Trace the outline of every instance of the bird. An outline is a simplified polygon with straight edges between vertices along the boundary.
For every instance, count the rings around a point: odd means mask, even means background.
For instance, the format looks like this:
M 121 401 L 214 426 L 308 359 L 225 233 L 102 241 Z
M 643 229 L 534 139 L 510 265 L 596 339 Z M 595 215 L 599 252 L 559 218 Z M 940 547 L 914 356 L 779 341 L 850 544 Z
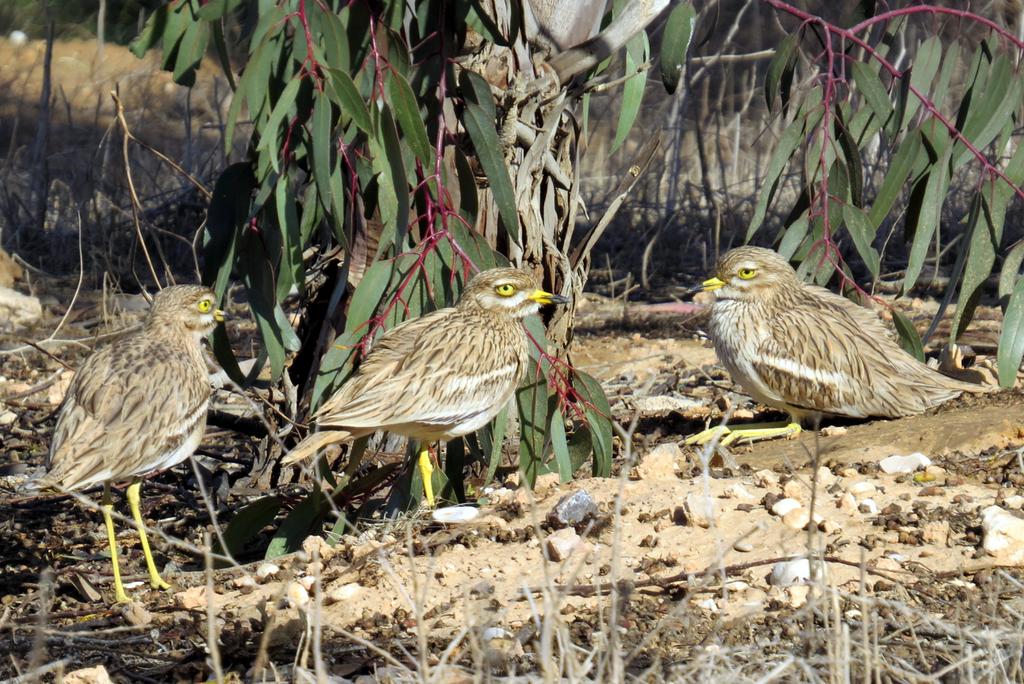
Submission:
M 718 357 L 733 378 L 754 400 L 790 414 L 788 423 L 757 424 L 734 428 L 719 426 L 686 438 L 686 444 L 706 444 L 719 437 L 721 444 L 796 435 L 802 430 L 802 422 L 819 422 L 823 416 L 895 418 L 918 414 L 967 392 L 988 392 L 991 388 L 964 382 L 940 374 L 902 349 L 876 313 L 822 287 L 803 283 L 785 258 L 770 249 L 748 246 L 731 249 L 719 259 L 714 276 L 692 291 L 713 292 L 709 330 Z
M 101 506 L 113 567 L 115 602 L 124 603 L 129 600 L 122 584 L 112 515 L 111 483 L 130 481 L 125 494 L 139 535 L 152 587 L 157 590 L 171 588 L 160 576 L 154 562 L 139 505 L 142 477 L 182 462 L 194 453 L 204 436 L 211 387 L 201 342 L 226 316 L 216 307 L 217 297 L 207 286 L 180 285 L 165 288 L 154 296 L 148 316 L 140 331 L 91 353 L 74 375 L 60 408 L 47 459 L 47 473 L 32 483 L 31 489 L 73 492 L 104 484 Z
M 319 431 L 310 434 L 283 457 L 283 464 L 296 463 L 316 454 L 323 447 L 385 430 L 419 442 L 418 461 L 427 507 L 435 506 L 429 444 L 436 441 L 446 441 L 474 432 L 489 423 L 509 402 L 527 371 L 529 363 L 529 341 L 521 320 L 548 304 L 567 304 L 570 298 L 541 290 L 532 275 L 518 268 L 498 268 L 480 271 L 468 282 L 456 304 L 404 322 L 385 332 L 373 345 L 353 376 L 315 412 L 312 419 Z

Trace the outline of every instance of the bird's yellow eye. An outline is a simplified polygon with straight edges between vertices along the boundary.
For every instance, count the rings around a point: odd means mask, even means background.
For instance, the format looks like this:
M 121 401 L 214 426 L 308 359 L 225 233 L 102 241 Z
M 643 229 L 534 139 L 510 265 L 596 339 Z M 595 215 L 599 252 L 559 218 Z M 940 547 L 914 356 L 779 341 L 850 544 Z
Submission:
M 754 278 L 756 274 L 756 270 L 751 268 L 742 268 L 738 270 L 738 275 L 741 279 L 748 280 Z
M 212 308 L 212 302 L 207 299 L 203 299 L 198 303 L 197 307 L 200 313 L 209 313 Z
M 509 283 L 499 284 L 495 289 L 496 293 L 501 296 L 506 297 L 512 296 L 516 290 L 515 286 Z

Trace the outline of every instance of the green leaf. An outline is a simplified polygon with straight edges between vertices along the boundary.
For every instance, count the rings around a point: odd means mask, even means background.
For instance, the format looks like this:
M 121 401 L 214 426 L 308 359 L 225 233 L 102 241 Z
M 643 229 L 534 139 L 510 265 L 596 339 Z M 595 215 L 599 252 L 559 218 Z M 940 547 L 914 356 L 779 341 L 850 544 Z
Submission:
M 136 58 L 143 58 L 146 52 L 154 47 L 159 39 L 161 40 L 167 27 L 171 7 L 171 3 L 163 3 L 149 15 L 141 32 L 129 45 L 129 49 Z
M 909 82 L 910 87 L 915 89 L 923 95 L 927 97 L 940 63 L 944 49 L 941 39 L 936 36 L 932 36 L 923 42 L 918 49 L 911 70 Z M 906 107 L 900 120 L 900 128 L 905 130 L 909 123 L 922 104 L 916 95 L 911 94 L 908 98 Z
M 511 241 L 520 246 L 519 233 L 519 222 L 513 187 L 495 126 L 496 116 L 494 104 L 487 82 L 479 75 L 469 70 L 463 70 L 460 79 L 461 90 L 466 101 L 464 123 L 475 148 L 479 160 L 489 181 L 500 218 Z
M 802 215 L 787 228 L 786 228 L 781 241 L 779 243 L 777 250 L 779 254 L 788 260 L 792 259 L 794 255 L 806 236 L 809 228 L 809 220 L 806 210 Z
M 873 276 L 877 278 L 880 272 L 880 256 L 872 245 L 875 236 L 875 232 L 863 210 L 851 205 L 843 205 L 843 212 L 844 222 L 859 254 Z
M 878 73 L 875 69 L 860 61 L 854 61 L 850 64 L 856 85 L 866 101 L 881 122 L 886 122 L 893 112 L 893 107 L 887 92 L 880 79 Z
M 290 191 L 287 176 L 281 176 L 275 187 L 275 204 L 277 220 L 280 227 L 283 240 L 282 258 L 278 270 L 276 292 L 276 300 L 281 302 L 288 294 L 294 284 L 302 289 L 304 285 L 305 273 L 303 258 L 303 248 L 299 218 L 294 200 Z M 308 211 L 314 211 L 311 206 Z
M 919 277 L 932 237 L 940 225 L 942 208 L 949 183 L 949 153 L 948 152 L 935 162 L 927 178 L 920 206 L 917 211 L 917 221 L 914 230 L 908 263 L 901 292 L 906 293 L 910 291 Z
M 984 94 L 979 98 L 970 102 L 969 113 L 961 130 L 963 135 L 979 150 L 984 149 L 1011 119 L 1019 108 L 1021 100 L 1022 89 L 1020 76 L 1014 73 L 1009 61 L 1005 56 L 1001 56 L 993 63 Z M 959 141 L 954 156 L 954 169 L 974 157 L 974 153 Z
M 313 165 L 313 178 L 316 189 L 322 203 L 326 207 L 331 208 L 331 188 L 330 184 L 332 164 L 335 152 L 334 140 L 332 136 L 332 107 L 329 98 L 321 94 L 317 94 L 313 107 L 311 122 L 312 143 L 311 154 Z M 311 207 L 304 207 L 304 212 L 309 211 Z
M 488 469 L 484 484 L 487 485 L 493 481 L 497 469 L 500 464 L 505 436 L 507 431 L 508 419 L 510 411 L 510 406 L 507 406 L 500 411 L 493 422 L 490 434 L 490 448 L 488 452 Z
M 429 143 L 425 126 L 414 93 L 406 80 L 399 74 L 392 71 L 387 83 L 388 92 L 396 118 L 413 152 L 420 161 L 425 169 L 432 170 L 434 165 L 434 152 Z
M 227 555 L 235 557 L 241 554 L 249 543 L 254 540 L 263 529 L 273 521 L 281 507 L 281 499 L 276 496 L 267 496 L 255 500 L 238 509 L 223 533 L 223 539 L 226 546 Z M 220 540 L 217 539 L 214 553 L 225 554 L 225 549 L 220 548 Z
M 608 477 L 611 473 L 613 449 L 612 443 L 613 433 L 611 408 L 599 382 L 591 376 L 574 369 L 572 383 L 574 388 L 584 403 L 584 413 L 591 437 L 594 456 L 592 467 L 592 474 L 597 477 Z
M 565 431 L 565 419 L 557 404 L 557 397 L 551 397 L 549 434 L 551 438 L 552 449 L 561 482 L 569 482 L 572 478 L 574 470 Z
M 543 375 L 537 372 L 532 363 L 526 381 L 516 392 L 520 431 L 519 467 L 525 483 L 532 488 L 544 464 L 544 450 L 547 424 L 548 392 L 547 382 Z
M 788 103 L 788 95 L 792 81 L 799 45 L 799 34 L 794 33 L 786 36 L 777 47 L 768 68 L 765 80 L 765 100 L 769 111 L 773 110 L 775 100 L 781 93 L 783 109 Z
M 409 227 L 410 215 L 410 200 L 401 145 L 399 141 L 397 129 L 390 107 L 385 104 L 380 109 L 380 124 L 381 144 L 387 163 L 387 177 L 394 194 L 393 205 L 385 211 L 385 207 L 381 207 L 382 217 L 394 214 L 390 225 L 385 225 L 385 231 L 380 240 L 377 252 L 377 259 L 381 258 L 388 248 L 394 244 L 396 253 L 403 251 Z
M 275 533 L 265 553 L 265 558 L 269 560 L 298 550 L 305 538 L 315 531 L 318 526 L 323 520 L 326 499 L 319 488 L 315 488 L 312 492 L 295 506 Z
M 745 237 L 745 242 L 749 242 L 764 221 L 768 207 L 777 191 L 780 179 L 799 145 L 804 140 L 805 120 L 798 120 L 788 126 L 781 137 L 770 159 L 766 173 L 753 215 Z
M 200 6 L 197 12 L 198 18 L 208 22 L 218 20 L 237 9 L 242 4 L 243 0 L 208 0 L 205 4 Z
M 1001 307 L 1005 308 L 1014 288 L 1014 285 L 1020 274 L 1021 266 L 1024 261 L 1024 240 L 1018 240 L 1008 251 L 1005 257 L 1000 273 L 998 287 L 998 294 Z
M 294 78 L 288 82 L 277 101 L 265 125 L 262 126 L 262 135 L 259 148 L 267 149 L 270 155 L 270 159 L 275 172 L 279 172 L 279 150 L 280 129 L 295 103 L 302 81 L 298 78 Z
M 925 359 L 922 341 L 913 323 L 903 314 L 895 309 L 891 309 L 893 322 L 899 336 L 902 348 L 923 363 Z
M 874 232 L 879 227 L 900 194 L 904 183 L 915 165 L 919 155 L 924 154 L 922 137 L 919 131 L 915 130 L 908 134 L 893 156 L 882 184 L 875 198 L 868 216 Z
M 173 74 L 174 82 L 191 87 L 195 81 L 195 71 L 200 65 L 208 44 L 210 33 L 210 25 L 205 22 L 193 22 L 187 29 L 184 34 L 177 50 Z
M 662 81 L 667 92 L 671 94 L 676 91 L 685 64 L 686 54 L 690 45 L 696 21 L 696 12 L 691 2 L 685 1 L 676 5 L 671 12 L 666 23 L 661 46 L 660 62 Z
M 621 99 L 620 112 L 613 141 L 609 153 L 614 153 L 625 141 L 633 127 L 638 115 L 645 91 L 648 71 L 639 69 L 649 58 L 650 46 L 645 32 L 642 32 L 628 43 L 625 61 L 625 72 L 633 75 L 628 78 L 623 86 L 623 94 Z M 638 40 L 640 48 L 629 49 Z
M 1010 388 L 1014 386 L 1024 353 L 1024 278 L 1018 278 L 1009 300 L 1004 317 L 997 354 L 1000 385 L 1005 388 Z
M 342 112 L 350 117 L 357 127 L 367 134 L 372 134 L 373 130 L 371 119 L 368 110 L 351 77 L 346 73 L 338 69 L 328 67 L 324 70 L 328 76 L 326 91 L 331 98 L 340 108 Z

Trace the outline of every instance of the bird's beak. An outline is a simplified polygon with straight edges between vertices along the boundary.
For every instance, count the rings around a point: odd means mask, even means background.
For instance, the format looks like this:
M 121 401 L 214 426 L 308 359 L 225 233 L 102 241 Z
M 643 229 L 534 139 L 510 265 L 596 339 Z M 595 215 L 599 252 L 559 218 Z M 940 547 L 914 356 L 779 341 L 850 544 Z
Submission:
M 226 316 L 224 311 L 219 309 L 215 309 L 213 313 L 214 320 L 219 323 L 226 321 Z
M 687 297 L 692 296 L 698 293 L 716 290 L 726 285 L 726 282 L 716 276 L 706 280 L 700 285 L 689 290 L 685 293 Z
M 553 304 L 566 304 L 570 302 L 570 298 L 560 295 L 553 294 L 540 289 L 538 289 L 529 295 L 529 299 L 542 305 Z

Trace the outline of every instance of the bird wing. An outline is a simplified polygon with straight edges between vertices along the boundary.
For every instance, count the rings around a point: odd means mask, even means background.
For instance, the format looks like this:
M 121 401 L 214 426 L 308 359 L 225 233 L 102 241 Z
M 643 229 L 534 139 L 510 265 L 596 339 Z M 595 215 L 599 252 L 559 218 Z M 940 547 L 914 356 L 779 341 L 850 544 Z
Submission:
M 412 425 L 445 427 L 457 425 L 482 413 L 492 411 L 496 403 L 504 404 L 518 384 L 525 366 L 525 340 L 518 324 L 487 326 L 454 309 L 442 309 L 396 326 L 380 338 L 354 376 L 317 412 L 316 421 L 320 427 L 349 429 L 386 429 Z
M 803 410 L 855 417 L 895 417 L 917 413 L 960 394 L 965 388 L 963 384 L 940 374 L 917 361 L 896 344 L 891 333 L 873 312 L 827 290 L 808 287 L 801 298 L 789 306 L 782 307 L 768 323 L 768 334 L 759 347 L 752 365 L 766 387 L 783 403 Z
M 76 373 L 62 404 L 48 459 L 49 472 L 43 481 L 49 486 L 78 489 L 109 480 L 130 477 L 175 463 L 163 462 L 205 426 L 207 402 L 210 390 L 204 373 L 198 373 L 194 361 L 187 355 L 130 340 L 120 345 L 107 347 L 91 356 Z

